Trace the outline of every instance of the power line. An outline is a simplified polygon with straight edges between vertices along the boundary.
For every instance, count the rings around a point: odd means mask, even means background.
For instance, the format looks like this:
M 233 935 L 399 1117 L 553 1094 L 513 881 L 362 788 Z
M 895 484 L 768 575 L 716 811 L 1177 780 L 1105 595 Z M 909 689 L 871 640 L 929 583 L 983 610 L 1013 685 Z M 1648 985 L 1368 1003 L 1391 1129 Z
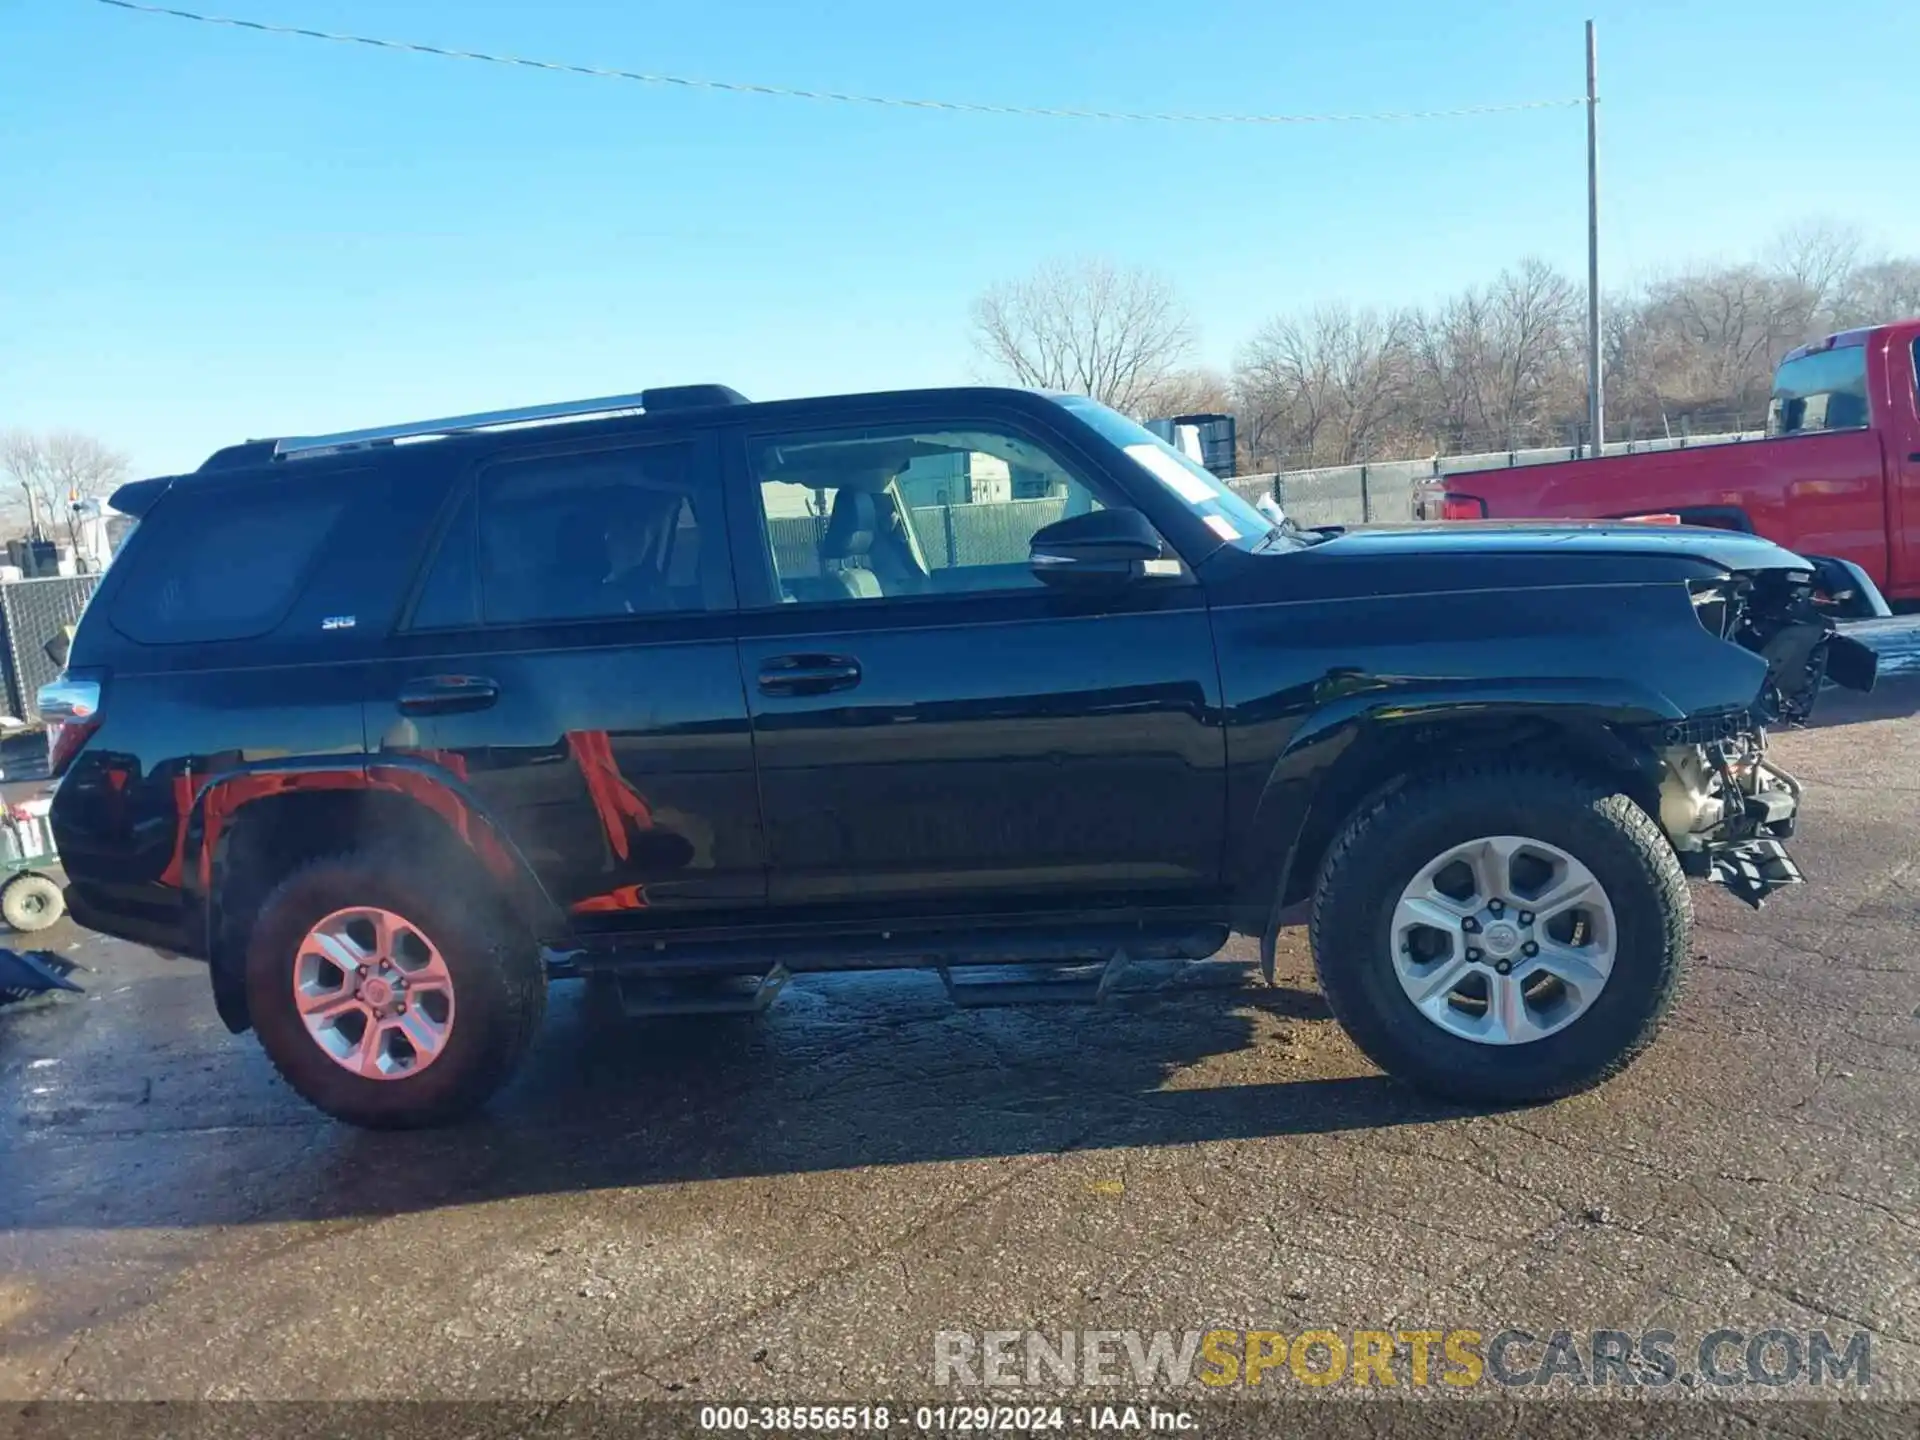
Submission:
M 1569 108 L 1587 103 L 1581 98 L 1513 102 L 1443 109 L 1321 114 L 1220 114 L 1164 112 L 1134 112 L 994 104 L 823 91 L 634 71 L 520 57 L 269 23 L 126 0 L 96 0 L 117 9 L 251 31 L 545 71 L 671 87 L 824 102 L 1032 118 L 1201 124 L 1289 125 L 1426 120 L 1545 109 Z

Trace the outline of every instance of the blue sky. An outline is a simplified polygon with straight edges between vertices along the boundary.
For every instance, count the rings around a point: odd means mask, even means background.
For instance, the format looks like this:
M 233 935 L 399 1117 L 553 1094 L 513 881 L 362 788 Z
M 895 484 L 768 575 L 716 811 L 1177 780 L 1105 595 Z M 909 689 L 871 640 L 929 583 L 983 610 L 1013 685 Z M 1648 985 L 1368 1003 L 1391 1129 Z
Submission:
M 1325 299 L 1420 302 L 1533 253 L 1577 271 L 1584 263 L 1584 121 L 1578 108 L 1420 122 L 1292 127 L 1162 126 L 954 115 L 657 89 L 219 29 L 68 0 L 6 0 L 0 17 L 0 427 L 79 427 L 129 452 L 139 473 L 182 469 L 231 440 L 698 380 L 723 380 L 759 397 L 971 379 L 966 312 L 974 294 L 1051 256 L 1095 252 L 1168 272 L 1198 317 L 1204 359 L 1222 366 L 1263 317 Z M 1750 254 L 1784 223 L 1811 216 L 1859 224 L 1878 245 L 1920 249 L 1914 137 L 1920 134 L 1920 10 L 1904 0 L 1818 7 L 1772 0 L 1323 4 L 1038 0 L 641 3 L 636 0 L 203 0 L 213 13 L 643 70 L 983 102 L 1269 113 L 1444 107 L 1579 95 L 1583 18 L 1600 21 L 1607 275 L 1619 281 L 1683 261 Z

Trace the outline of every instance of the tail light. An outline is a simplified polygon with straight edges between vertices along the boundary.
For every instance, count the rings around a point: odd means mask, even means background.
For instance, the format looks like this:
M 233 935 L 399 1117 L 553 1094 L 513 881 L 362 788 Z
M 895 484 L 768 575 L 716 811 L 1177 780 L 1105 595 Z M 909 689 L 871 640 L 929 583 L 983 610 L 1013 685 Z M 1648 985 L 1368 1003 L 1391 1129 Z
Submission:
M 1679 526 L 1682 522 L 1680 515 L 1669 513 L 1649 513 L 1621 517 L 1623 521 L 1630 523 L 1641 523 Z
M 38 694 L 38 710 L 47 730 L 50 778 L 59 779 L 100 724 L 101 685 L 97 679 L 63 675 L 41 688 Z
M 1437 482 L 1418 487 L 1415 498 L 1415 511 L 1417 518 L 1426 521 L 1459 521 L 1483 519 L 1487 517 L 1486 502 L 1481 497 L 1444 490 Z
M 1487 515 L 1486 502 L 1480 497 L 1445 491 L 1438 498 L 1438 518 L 1443 521 L 1464 521 L 1484 519 Z

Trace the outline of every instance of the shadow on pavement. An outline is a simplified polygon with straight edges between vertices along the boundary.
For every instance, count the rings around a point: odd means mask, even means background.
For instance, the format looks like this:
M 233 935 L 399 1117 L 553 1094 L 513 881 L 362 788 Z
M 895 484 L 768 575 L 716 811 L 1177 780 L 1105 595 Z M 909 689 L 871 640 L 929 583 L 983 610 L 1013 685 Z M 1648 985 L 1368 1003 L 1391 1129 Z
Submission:
M 1832 686 L 1823 693 L 1806 728 L 1821 729 L 1879 720 L 1903 718 L 1920 712 L 1920 676 L 1897 676 L 1889 680 L 1883 679 L 1869 695 Z
M 134 1131 L 51 1123 L 30 1143 L 0 1148 L 0 1164 L 16 1177 L 0 1196 L 0 1226 L 188 1227 L 395 1215 L 492 1200 L 696 1181 L 1237 1140 L 1416 1124 L 1460 1114 L 1377 1076 L 1300 1080 L 1293 1048 L 1327 1012 L 1315 992 L 1248 984 L 1245 965 L 1172 966 L 1155 986 L 1109 1007 L 955 1011 L 927 975 L 809 977 L 764 1018 L 614 1022 L 582 1003 L 580 987 L 556 987 L 553 1010 L 523 1074 L 482 1116 L 451 1130 L 393 1134 L 364 1133 L 315 1116 L 250 1058 L 224 1062 L 225 1084 L 272 1102 L 270 1113 L 242 1125 L 179 1129 L 193 1117 L 145 1108 Z

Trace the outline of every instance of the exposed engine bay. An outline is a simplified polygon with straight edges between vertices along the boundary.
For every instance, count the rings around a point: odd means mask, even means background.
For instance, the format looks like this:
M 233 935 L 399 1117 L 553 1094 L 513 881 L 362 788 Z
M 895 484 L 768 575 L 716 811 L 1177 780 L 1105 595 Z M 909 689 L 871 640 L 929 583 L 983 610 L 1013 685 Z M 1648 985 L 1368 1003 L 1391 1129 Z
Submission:
M 1833 598 L 1839 587 L 1834 578 L 1816 571 L 1766 570 L 1690 584 L 1696 615 L 1707 630 L 1766 659 L 1768 670 L 1748 712 L 1667 728 L 1658 752 L 1662 770 L 1658 817 L 1689 874 L 1719 882 L 1756 909 L 1773 890 L 1803 879 L 1781 843 L 1792 835 L 1802 789 L 1795 778 L 1766 759 L 1767 727 L 1805 725 L 1827 680 L 1862 692 L 1873 689 L 1879 663 L 1873 650 L 1835 628 Z
M 1768 671 L 1753 713 L 1759 724 L 1801 725 L 1807 721 L 1826 679 L 1851 689 L 1870 692 L 1877 676 L 1877 657 L 1869 647 L 1835 629 L 1834 589 L 1821 587 L 1822 578 L 1831 588 L 1836 582 L 1811 571 L 1767 570 L 1690 584 L 1696 615 L 1706 629 L 1767 659 Z

